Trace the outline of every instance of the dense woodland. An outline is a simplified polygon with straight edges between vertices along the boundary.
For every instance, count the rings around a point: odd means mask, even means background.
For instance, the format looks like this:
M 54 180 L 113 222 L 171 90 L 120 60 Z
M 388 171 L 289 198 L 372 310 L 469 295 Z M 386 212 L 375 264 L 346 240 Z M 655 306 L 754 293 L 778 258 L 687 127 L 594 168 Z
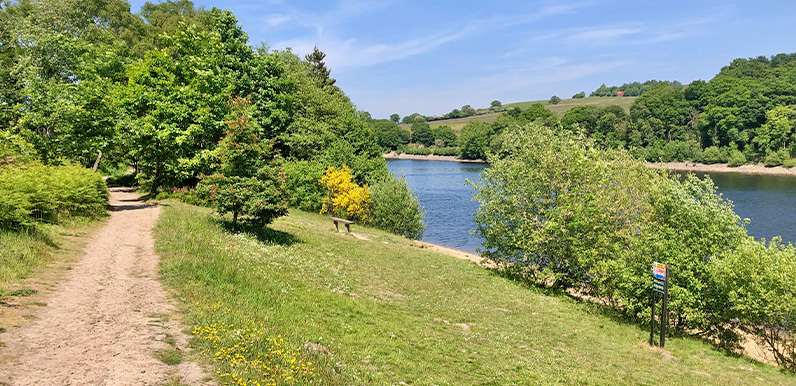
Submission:
M 362 219 L 390 217 L 371 214 L 369 187 L 379 183 L 392 183 L 374 133 L 333 78 L 323 62 L 325 54 L 317 49 L 303 59 L 290 51 L 272 51 L 263 45 L 251 47 L 246 33 L 230 11 L 198 8 L 186 0 L 146 3 L 136 15 L 125 0 L 23 0 L 17 1 L 1 0 L 0 5 L 0 84 L 0 135 L 3 139 L 1 155 L 12 168 L 29 161 L 46 165 L 80 165 L 91 168 L 101 153 L 100 170 L 134 169 L 137 183 L 153 196 L 188 193 L 196 201 L 209 200 L 223 213 L 232 213 L 234 224 L 240 219 L 264 224 L 285 212 L 288 205 Z M 351 178 L 347 188 L 321 185 L 322 176 L 345 169 Z M 356 204 L 367 212 L 354 210 L 348 195 L 355 185 L 365 193 Z M 411 234 L 417 235 L 422 213 L 416 212 Z M 324 200 L 336 199 L 338 205 L 323 207 Z M 20 223 L 6 223 L 4 227 L 20 227 Z

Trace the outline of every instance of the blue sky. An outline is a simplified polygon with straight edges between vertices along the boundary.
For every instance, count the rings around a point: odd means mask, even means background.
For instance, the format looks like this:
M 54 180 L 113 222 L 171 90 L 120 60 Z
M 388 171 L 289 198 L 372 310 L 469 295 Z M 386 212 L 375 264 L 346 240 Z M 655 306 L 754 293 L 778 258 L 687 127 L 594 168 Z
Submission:
M 359 108 L 368 111 L 376 118 L 385 118 L 394 113 L 404 116 L 416 112 L 426 115 L 443 114 L 467 104 L 486 108 L 495 98 L 504 103 L 545 99 L 555 94 L 565 99 L 581 91 L 591 92 L 602 84 L 612 85 L 652 79 L 688 82 L 697 79 L 708 80 L 733 59 L 796 52 L 796 1 L 657 1 L 507 1 L 331 0 L 327 1 L 235 0 L 211 1 L 194 0 L 196 5 L 232 10 L 248 33 L 252 46 L 264 41 L 272 50 L 290 47 L 302 57 L 316 45 L 327 54 L 326 62 L 338 84 Z M 144 1 L 133 0 L 132 11 L 137 12 Z

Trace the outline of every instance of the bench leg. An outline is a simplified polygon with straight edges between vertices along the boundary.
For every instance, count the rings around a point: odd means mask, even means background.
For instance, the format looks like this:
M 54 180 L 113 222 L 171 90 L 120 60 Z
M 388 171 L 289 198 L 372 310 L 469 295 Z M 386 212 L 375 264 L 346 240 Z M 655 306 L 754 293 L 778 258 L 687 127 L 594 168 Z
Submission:
M 351 233 L 350 230 L 350 224 L 347 224 L 346 222 L 345 226 L 347 231 L 347 233 Z
M 338 231 L 336 232 L 339 232 L 339 228 L 338 223 L 337 221 L 334 221 L 334 225 L 336 230 Z

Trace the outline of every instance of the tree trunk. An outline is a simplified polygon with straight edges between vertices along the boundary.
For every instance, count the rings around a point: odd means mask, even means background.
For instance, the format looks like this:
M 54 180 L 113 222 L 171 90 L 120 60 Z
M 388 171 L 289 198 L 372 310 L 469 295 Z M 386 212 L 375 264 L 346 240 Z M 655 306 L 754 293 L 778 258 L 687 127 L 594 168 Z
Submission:
M 233 229 L 237 229 L 236 226 L 238 216 L 238 212 L 236 211 L 234 211 L 233 214 L 233 220 L 232 225 Z

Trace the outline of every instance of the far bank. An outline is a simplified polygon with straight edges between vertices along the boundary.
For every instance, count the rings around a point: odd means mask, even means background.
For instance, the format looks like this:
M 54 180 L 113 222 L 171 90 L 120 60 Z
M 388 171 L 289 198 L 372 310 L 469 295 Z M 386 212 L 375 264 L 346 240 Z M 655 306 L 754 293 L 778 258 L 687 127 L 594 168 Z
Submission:
M 444 161 L 454 162 L 469 163 L 479 163 L 483 164 L 487 162 L 485 160 L 479 159 L 472 160 L 459 158 L 454 156 L 428 155 L 419 155 L 407 154 L 403 153 L 399 154 L 393 151 L 382 155 L 385 159 L 408 160 Z
M 767 175 L 790 176 L 796 177 L 796 168 L 789 168 L 781 166 L 771 167 L 767 167 L 761 164 L 749 164 L 737 167 L 730 167 L 727 163 L 711 164 L 705 164 L 690 162 L 676 162 L 660 163 L 646 162 L 647 166 L 652 168 L 700 173 L 732 173 L 752 175 Z M 483 164 L 487 163 L 485 160 L 479 159 L 474 160 L 464 159 L 453 156 L 425 155 L 397 154 L 394 152 L 383 154 L 384 159 L 407 160 L 442 161 L 469 163 L 476 163 Z

